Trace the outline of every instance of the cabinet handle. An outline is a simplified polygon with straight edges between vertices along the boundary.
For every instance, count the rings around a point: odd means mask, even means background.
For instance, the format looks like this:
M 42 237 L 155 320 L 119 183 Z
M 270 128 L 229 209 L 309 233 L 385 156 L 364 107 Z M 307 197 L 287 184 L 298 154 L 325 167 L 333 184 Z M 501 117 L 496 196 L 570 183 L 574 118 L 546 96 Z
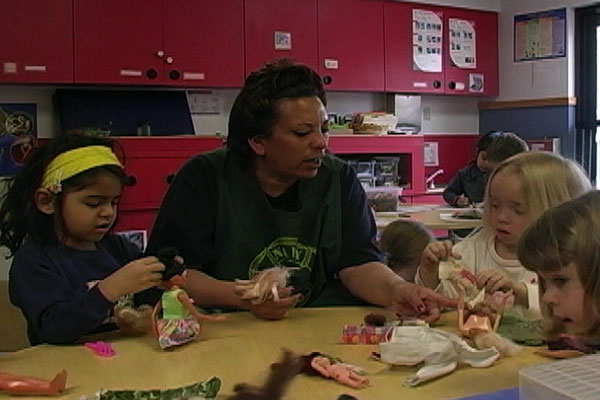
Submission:
M 174 61 L 173 57 L 169 56 L 166 59 L 166 63 L 168 64 L 172 64 Z
M 175 70 L 171 70 L 169 73 L 169 78 L 173 80 L 177 80 L 179 79 L 181 75 L 179 71 Z
M 438 80 L 434 80 L 433 85 L 433 87 L 437 89 L 441 87 L 441 82 Z
M 160 58 L 163 58 L 164 54 L 164 51 L 163 50 L 159 50 L 156 52 L 156 56 Z
M 448 84 L 448 85 L 450 89 L 454 90 L 456 87 L 456 82 L 452 81 Z
M 126 177 L 125 184 L 128 186 L 133 186 L 137 184 L 138 180 L 136 176 L 134 175 L 127 175 Z
M 175 173 L 172 173 L 166 176 L 166 180 L 167 184 L 169 184 L 170 185 L 173 181 L 175 177 Z
M 333 79 L 332 78 L 330 75 L 325 75 L 323 78 L 323 83 L 327 85 L 331 84 Z

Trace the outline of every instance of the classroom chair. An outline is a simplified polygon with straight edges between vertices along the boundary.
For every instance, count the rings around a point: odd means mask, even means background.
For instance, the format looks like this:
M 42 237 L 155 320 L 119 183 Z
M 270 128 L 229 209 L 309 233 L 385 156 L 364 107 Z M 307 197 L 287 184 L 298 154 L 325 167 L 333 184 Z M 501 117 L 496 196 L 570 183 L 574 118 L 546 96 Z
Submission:
M 19 350 L 30 346 L 27 336 L 27 328 L 26 321 L 19 309 L 13 306 L 10 302 L 8 292 L 8 280 L 0 280 L 0 352 L 3 352 Z

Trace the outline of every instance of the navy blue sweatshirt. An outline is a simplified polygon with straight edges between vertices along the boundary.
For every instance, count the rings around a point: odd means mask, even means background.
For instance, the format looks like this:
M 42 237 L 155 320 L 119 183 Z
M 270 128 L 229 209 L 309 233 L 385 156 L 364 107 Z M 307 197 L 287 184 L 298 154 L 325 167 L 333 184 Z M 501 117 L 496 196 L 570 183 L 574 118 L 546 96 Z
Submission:
M 47 343 L 60 344 L 74 342 L 84 335 L 116 329 L 112 318 L 114 304 L 104 297 L 95 283 L 105 278 L 129 262 L 141 256 L 139 249 L 122 237 L 115 235 L 106 235 L 97 245 L 96 250 L 84 251 L 71 248 L 60 244 L 44 245 L 34 242 L 25 243 L 15 254 L 9 273 L 9 294 L 12 303 L 21 309 L 28 323 L 28 335 L 31 344 Z M 136 304 L 155 302 L 158 295 L 149 289 L 136 299 Z

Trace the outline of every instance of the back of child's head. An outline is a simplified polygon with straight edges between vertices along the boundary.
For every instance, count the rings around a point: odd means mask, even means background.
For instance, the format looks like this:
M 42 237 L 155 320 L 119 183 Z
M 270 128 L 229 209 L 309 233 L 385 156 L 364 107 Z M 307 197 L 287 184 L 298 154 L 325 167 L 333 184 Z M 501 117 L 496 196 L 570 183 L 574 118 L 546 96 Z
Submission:
M 526 142 L 514 133 L 510 132 L 498 132 L 491 140 L 486 150 L 486 160 L 494 165 L 499 163 L 510 157 L 520 153 L 527 152 L 529 148 Z
M 524 205 L 532 221 L 548 209 L 585 193 L 591 189 L 591 184 L 582 168 L 576 163 L 559 155 L 546 152 L 527 152 L 518 154 L 503 161 L 492 172 L 487 183 L 485 195 L 484 222 L 486 226 L 490 226 L 491 220 L 489 202 L 490 190 L 495 178 L 500 174 L 514 174 L 520 181 Z
M 490 131 L 480 136 L 476 144 L 476 149 L 478 153 L 482 151 L 487 151 L 488 148 L 494 139 L 503 133 L 502 131 Z
M 19 174 L 8 182 L 8 188 L 0 208 L 0 245 L 6 245 L 13 255 L 24 241 L 30 239 L 45 243 L 57 241 L 55 230 L 56 224 L 60 224 L 62 201 L 65 193 L 84 189 L 94 183 L 99 174 L 108 172 L 114 174 L 124 185 L 126 178 L 123 168 L 111 151 L 101 150 L 105 148 L 112 149 L 113 142 L 109 139 L 78 134 L 66 134 L 55 137 L 34 151 Z M 48 215 L 38 210 L 35 201 L 36 191 L 41 188 L 42 184 L 51 179 L 54 183 L 47 188 L 54 194 L 54 201 L 57 211 L 54 215 Z M 80 154 L 68 153 L 76 149 L 80 151 L 85 147 L 91 149 L 100 149 L 103 157 L 113 157 L 115 161 L 109 161 L 102 165 L 86 164 Z M 64 163 L 69 165 L 65 168 L 57 168 L 54 176 L 49 178 L 47 172 L 49 166 L 55 166 L 52 161 L 66 157 Z M 80 171 L 70 176 L 62 175 L 65 170 L 72 170 L 72 164 L 77 164 Z
M 432 233 L 422 224 L 416 221 L 404 220 L 398 220 L 387 225 L 382 234 L 380 241 L 380 247 L 388 256 L 388 266 L 397 273 L 404 269 L 411 270 L 412 267 L 415 271 L 407 275 L 412 275 L 412 279 L 407 279 L 407 276 L 402 276 L 409 281 L 414 280 L 414 274 L 421 257 L 422 253 L 427 245 L 434 240 Z
M 520 239 L 518 249 L 518 258 L 525 268 L 536 272 L 551 273 L 557 271 L 571 263 L 575 264 L 578 276 L 585 292 L 585 302 L 592 306 L 595 311 L 595 315 L 590 315 L 595 321 L 587 335 L 596 339 L 600 338 L 600 192 L 592 191 L 582 196 L 564 203 L 548 210 L 525 231 Z M 561 321 L 552 319 L 552 311 L 550 306 L 542 304 L 543 314 L 550 319 L 549 335 L 565 332 Z M 540 300 L 545 292 L 544 282 L 540 282 Z

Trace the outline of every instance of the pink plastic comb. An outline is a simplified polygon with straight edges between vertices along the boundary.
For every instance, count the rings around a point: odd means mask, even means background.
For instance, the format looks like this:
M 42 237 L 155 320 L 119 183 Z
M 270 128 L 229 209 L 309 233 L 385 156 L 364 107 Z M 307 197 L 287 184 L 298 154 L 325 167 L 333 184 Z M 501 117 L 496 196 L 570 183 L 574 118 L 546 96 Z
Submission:
M 110 343 L 102 341 L 98 341 L 96 342 L 86 342 L 84 345 L 85 347 L 90 349 L 97 355 L 101 357 L 106 357 L 106 358 L 115 356 L 116 352 Z

